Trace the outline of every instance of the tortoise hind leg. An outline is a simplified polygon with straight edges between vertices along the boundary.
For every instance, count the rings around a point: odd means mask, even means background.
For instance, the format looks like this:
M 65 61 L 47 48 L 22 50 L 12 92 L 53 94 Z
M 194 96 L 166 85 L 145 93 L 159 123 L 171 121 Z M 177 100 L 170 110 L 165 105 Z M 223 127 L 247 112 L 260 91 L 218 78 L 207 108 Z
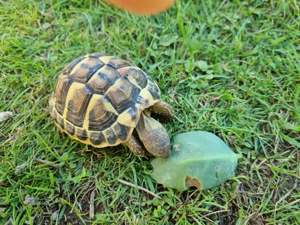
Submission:
M 124 143 L 134 154 L 139 155 L 142 157 L 148 158 L 146 156 L 146 150 L 141 141 L 136 135 L 132 134 L 128 141 Z
M 162 119 L 170 119 L 174 117 L 174 110 L 171 105 L 170 105 L 167 103 L 163 101 L 160 101 L 156 103 L 152 106 L 150 108 L 152 111 L 162 117 L 164 118 Z

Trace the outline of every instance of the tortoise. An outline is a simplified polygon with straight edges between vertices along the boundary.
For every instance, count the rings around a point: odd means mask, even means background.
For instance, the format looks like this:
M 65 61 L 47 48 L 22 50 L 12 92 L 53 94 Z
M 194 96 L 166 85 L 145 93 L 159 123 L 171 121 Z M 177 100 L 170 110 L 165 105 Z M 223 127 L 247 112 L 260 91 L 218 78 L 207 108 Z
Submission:
M 162 124 L 150 116 L 152 111 L 162 118 L 167 119 L 174 117 L 174 110 L 169 104 L 161 100 L 160 94 L 160 90 L 151 77 L 142 70 L 127 61 L 115 56 L 110 56 L 104 53 L 92 53 L 77 58 L 67 65 L 61 72 L 55 84 L 55 88 L 49 100 L 50 113 L 60 131 L 65 133 L 75 139 L 98 148 L 117 145 L 121 143 L 126 144 L 131 151 L 136 154 L 145 157 L 149 153 L 156 157 L 161 157 L 165 158 L 170 156 L 170 141 L 167 133 Z

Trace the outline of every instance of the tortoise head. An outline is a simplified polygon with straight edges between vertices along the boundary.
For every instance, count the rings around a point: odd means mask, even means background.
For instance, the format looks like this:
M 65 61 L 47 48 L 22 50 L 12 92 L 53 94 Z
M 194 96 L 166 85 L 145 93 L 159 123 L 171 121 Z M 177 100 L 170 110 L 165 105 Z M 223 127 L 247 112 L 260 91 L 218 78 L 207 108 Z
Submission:
M 152 154 L 153 156 L 158 157 L 166 158 L 170 156 L 171 152 L 170 151 L 170 140 L 166 131 L 162 125 L 156 120 L 150 116 L 150 111 L 146 109 L 141 114 L 141 116 L 136 128 L 140 138 L 148 152 Z

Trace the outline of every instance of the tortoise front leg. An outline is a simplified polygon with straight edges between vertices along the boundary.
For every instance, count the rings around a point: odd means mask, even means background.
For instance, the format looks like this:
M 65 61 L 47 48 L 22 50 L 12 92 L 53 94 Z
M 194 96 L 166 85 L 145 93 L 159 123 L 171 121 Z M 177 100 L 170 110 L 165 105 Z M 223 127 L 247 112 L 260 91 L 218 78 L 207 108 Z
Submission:
M 167 103 L 163 101 L 160 101 L 154 104 L 154 105 L 150 107 L 151 110 L 161 116 L 165 119 L 172 119 L 170 118 L 174 117 L 174 110 L 171 105 L 170 105 Z
M 146 150 L 142 143 L 140 139 L 133 134 L 132 134 L 128 141 L 124 143 L 134 154 L 139 155 L 142 157 L 148 158 L 146 156 Z

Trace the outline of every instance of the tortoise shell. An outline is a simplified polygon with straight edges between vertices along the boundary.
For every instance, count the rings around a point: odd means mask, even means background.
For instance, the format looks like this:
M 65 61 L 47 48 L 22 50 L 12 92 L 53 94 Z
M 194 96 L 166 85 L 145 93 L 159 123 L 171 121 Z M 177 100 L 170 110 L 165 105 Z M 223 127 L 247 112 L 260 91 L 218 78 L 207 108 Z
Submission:
M 85 143 L 99 148 L 109 146 L 113 146 L 127 141 L 131 135 L 139 120 L 141 111 L 151 106 L 160 100 L 160 90 L 149 75 L 134 65 L 118 57 L 112 56 L 108 56 L 103 53 L 93 53 L 75 59 L 64 68 L 60 74 L 56 82 L 54 91 L 49 100 L 50 112 L 58 128 L 73 138 Z

